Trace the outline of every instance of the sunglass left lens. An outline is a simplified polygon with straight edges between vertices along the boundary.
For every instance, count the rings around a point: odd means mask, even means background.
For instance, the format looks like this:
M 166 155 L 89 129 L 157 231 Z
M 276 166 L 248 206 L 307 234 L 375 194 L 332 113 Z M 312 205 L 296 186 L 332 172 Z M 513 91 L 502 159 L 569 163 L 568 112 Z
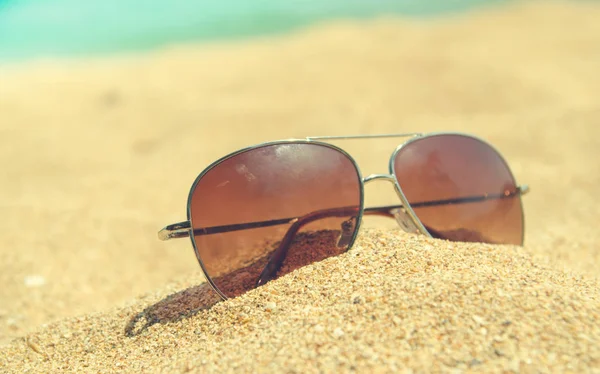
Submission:
M 333 147 L 311 143 L 279 143 L 259 147 L 244 151 L 219 162 L 199 178 L 190 195 L 188 215 L 194 231 L 194 242 L 196 253 L 205 271 L 219 291 L 226 297 L 234 297 L 300 267 L 340 253 L 348 249 L 355 236 L 361 207 L 361 180 L 355 164 L 345 153 Z
M 441 134 L 414 140 L 400 149 L 394 158 L 394 172 L 400 187 L 416 215 L 432 236 L 444 239 L 469 242 L 481 242 L 501 244 L 523 244 L 523 220 L 520 194 L 512 174 L 505 161 L 492 147 L 480 140 L 468 136 L 449 134 Z

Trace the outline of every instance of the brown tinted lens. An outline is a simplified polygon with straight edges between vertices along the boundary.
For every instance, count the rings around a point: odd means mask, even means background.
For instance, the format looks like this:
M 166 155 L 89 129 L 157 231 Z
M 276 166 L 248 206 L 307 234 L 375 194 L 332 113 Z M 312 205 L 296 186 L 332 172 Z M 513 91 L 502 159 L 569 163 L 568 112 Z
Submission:
M 521 199 L 511 172 L 503 159 L 492 147 L 481 141 L 470 137 L 458 135 L 438 135 L 415 140 L 403 147 L 397 154 L 394 161 L 394 171 L 400 186 L 416 215 L 432 236 L 449 240 L 521 245 L 523 238 L 523 228 Z
M 354 163 L 347 155 L 332 147 L 311 143 L 283 143 L 259 147 L 234 155 L 217 164 L 200 178 L 191 193 L 189 214 L 194 232 L 195 249 L 206 272 L 220 291 L 227 297 L 234 297 L 300 267 L 341 253 L 348 249 L 355 236 L 361 205 L 362 187 L 359 174 Z

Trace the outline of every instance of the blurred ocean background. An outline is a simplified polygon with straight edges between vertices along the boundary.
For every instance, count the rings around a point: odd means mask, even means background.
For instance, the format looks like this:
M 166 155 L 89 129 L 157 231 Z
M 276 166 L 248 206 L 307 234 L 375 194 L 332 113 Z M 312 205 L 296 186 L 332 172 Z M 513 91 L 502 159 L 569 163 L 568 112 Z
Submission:
M 59 56 L 83 56 L 145 50 L 156 48 L 172 43 L 245 37 L 292 30 L 329 19 L 342 18 L 365 18 L 388 14 L 400 14 L 420 17 L 460 11 L 479 6 L 507 2 L 512 0 L 295 0 L 289 1 L 273 0 L 91 0 L 0 0 L 0 62 Z

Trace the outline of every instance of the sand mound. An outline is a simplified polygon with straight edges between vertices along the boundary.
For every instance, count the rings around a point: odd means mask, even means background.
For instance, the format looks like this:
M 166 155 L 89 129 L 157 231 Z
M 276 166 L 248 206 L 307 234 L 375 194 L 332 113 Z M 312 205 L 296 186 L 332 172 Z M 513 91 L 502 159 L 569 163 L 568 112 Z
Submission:
M 0 67 L 0 157 L 3 174 L 0 198 L 0 371 L 73 371 L 227 369 L 279 368 L 300 371 L 407 368 L 432 370 L 436 368 L 577 371 L 600 367 L 597 275 L 600 270 L 599 124 L 600 7 L 593 3 L 531 3 L 422 21 L 392 18 L 366 22 L 342 22 L 324 25 L 289 36 L 234 43 L 179 47 L 145 55 L 67 62 L 43 62 Z M 191 182 L 208 163 L 243 146 L 283 138 L 322 135 L 449 130 L 475 134 L 494 144 L 510 163 L 519 183 L 531 185 L 532 192 L 525 196 L 526 240 L 524 248 L 449 243 L 401 234 L 397 229 L 363 232 L 356 247 L 347 254 L 298 271 L 259 290 L 207 309 L 215 297 L 205 293 L 199 268 L 187 240 L 159 243 L 155 232 L 164 225 L 185 219 L 185 202 Z M 364 174 L 384 172 L 396 140 L 336 143 L 356 157 Z M 397 199 L 389 185 L 366 187 L 366 205 L 394 203 Z M 386 224 L 378 221 L 365 221 L 365 226 Z
M 59 322 L 14 343 L 3 351 L 3 365 L 13 369 L 52 372 L 66 368 L 77 371 L 149 370 L 184 371 L 190 370 L 301 371 L 367 370 L 412 368 L 419 370 L 464 369 L 473 368 L 546 371 L 581 370 L 600 364 L 599 283 L 537 265 L 522 248 L 450 243 L 392 232 L 372 230 L 365 233 L 351 252 L 299 270 L 262 288 L 208 309 L 213 303 L 202 284 L 174 294 L 149 297 L 125 308 Z

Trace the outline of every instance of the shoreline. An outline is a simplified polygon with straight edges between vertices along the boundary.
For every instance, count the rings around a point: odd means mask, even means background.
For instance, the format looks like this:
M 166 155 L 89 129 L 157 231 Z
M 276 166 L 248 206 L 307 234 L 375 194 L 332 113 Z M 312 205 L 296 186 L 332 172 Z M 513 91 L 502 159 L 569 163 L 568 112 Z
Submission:
M 505 5 L 508 0 L 458 0 L 449 5 L 442 1 L 434 1 L 427 5 L 405 2 L 352 3 L 337 1 L 317 6 L 310 3 L 296 4 L 292 7 L 282 5 L 275 1 L 268 1 L 256 7 L 248 7 L 242 2 L 231 2 L 227 5 L 211 4 L 178 3 L 176 7 L 167 6 L 160 2 L 149 2 L 145 8 L 134 2 L 121 1 L 116 4 L 108 2 L 83 4 L 79 2 L 61 0 L 42 5 L 34 2 L 7 3 L 5 8 L 0 7 L 0 33 L 7 37 L 0 41 L 0 56 L 19 60 L 46 56 L 96 58 L 106 53 L 143 52 L 175 44 L 200 42 L 228 42 L 232 40 L 275 35 L 299 31 L 336 20 L 345 20 L 356 22 L 388 14 L 411 18 L 442 16 Z M 54 17 L 40 17 L 39 14 L 58 14 L 63 13 L 58 23 Z M 102 24 L 103 28 L 96 28 L 94 24 Z M 71 30 L 83 30 L 76 34 Z

